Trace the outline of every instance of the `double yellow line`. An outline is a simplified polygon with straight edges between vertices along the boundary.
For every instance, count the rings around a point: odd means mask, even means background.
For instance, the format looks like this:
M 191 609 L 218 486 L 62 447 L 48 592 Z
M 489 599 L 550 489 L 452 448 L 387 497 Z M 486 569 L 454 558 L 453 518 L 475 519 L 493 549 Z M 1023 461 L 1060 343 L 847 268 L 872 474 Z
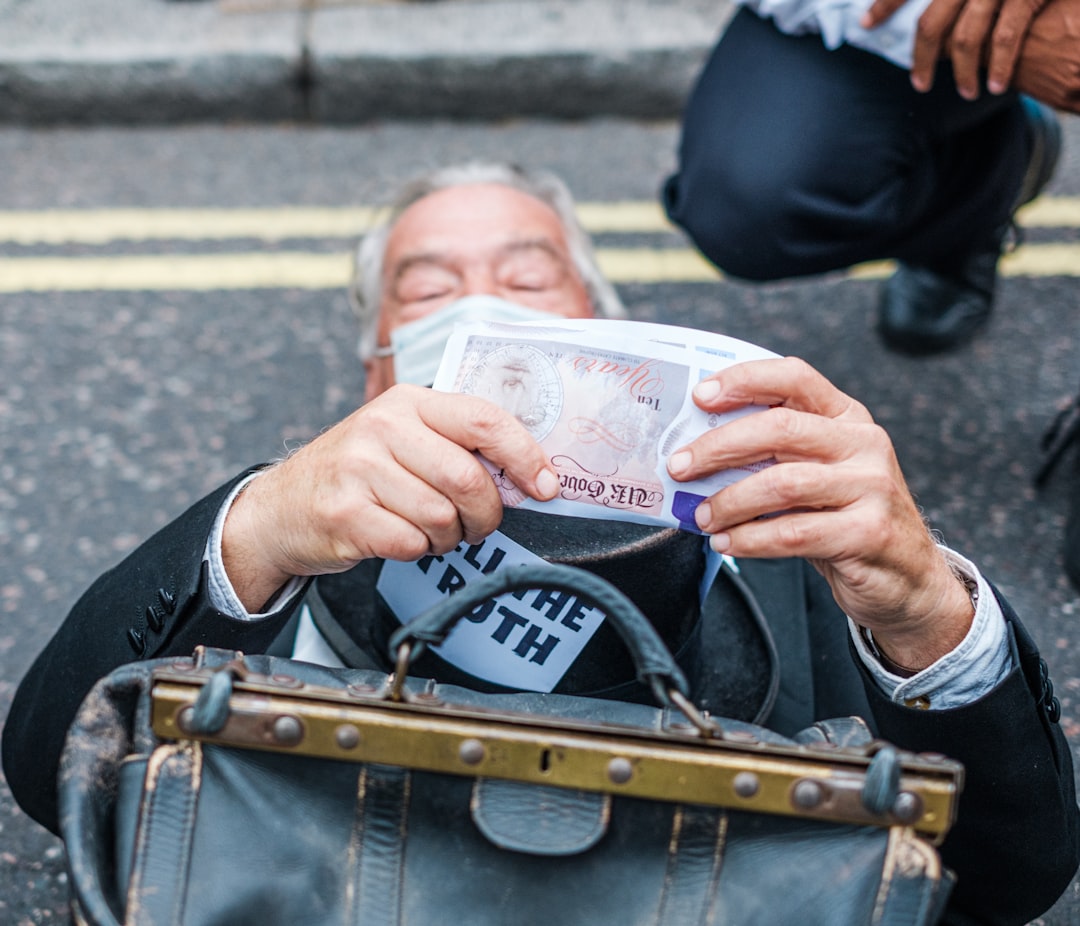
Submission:
M 159 290 L 213 290 L 271 288 L 340 289 L 346 285 L 351 269 L 350 245 L 374 222 L 379 210 L 370 207 L 340 208 L 285 207 L 269 209 L 127 209 L 0 212 L 0 245 L 63 247 L 71 245 L 101 247 L 125 242 L 177 241 L 206 243 L 250 240 L 251 248 L 226 253 L 81 256 L 0 257 L 0 292 Z M 616 283 L 704 282 L 719 280 L 719 273 L 690 247 L 603 247 L 596 252 L 603 271 Z M 578 212 L 585 227 L 594 234 L 652 234 L 672 231 L 658 204 L 648 202 L 580 203 Z M 1042 243 L 1023 246 L 1002 261 L 1003 274 L 1017 276 L 1080 276 L 1080 243 Z M 1025 227 L 1080 228 L 1080 197 L 1044 197 L 1024 208 L 1017 218 Z M 257 246 L 304 239 L 340 239 L 349 243 L 341 251 L 330 253 L 290 250 L 259 250 Z M 892 264 L 885 262 L 856 266 L 848 274 L 855 279 L 887 275 Z

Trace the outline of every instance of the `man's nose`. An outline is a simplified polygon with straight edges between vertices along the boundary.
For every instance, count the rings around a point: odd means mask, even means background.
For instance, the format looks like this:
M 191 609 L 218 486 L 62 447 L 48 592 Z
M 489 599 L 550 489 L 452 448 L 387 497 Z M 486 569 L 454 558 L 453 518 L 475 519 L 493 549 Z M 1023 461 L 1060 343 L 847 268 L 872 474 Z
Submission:
M 473 268 L 463 276 L 461 296 L 483 295 L 501 295 L 501 290 L 494 273 L 489 268 Z

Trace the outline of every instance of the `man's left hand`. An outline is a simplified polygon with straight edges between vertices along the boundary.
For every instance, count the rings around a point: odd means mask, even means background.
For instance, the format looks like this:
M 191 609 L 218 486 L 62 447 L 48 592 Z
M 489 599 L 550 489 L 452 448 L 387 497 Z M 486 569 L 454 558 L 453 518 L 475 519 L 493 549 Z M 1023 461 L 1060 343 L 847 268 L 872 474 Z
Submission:
M 739 557 L 804 557 L 825 576 L 840 607 L 858 624 L 870 628 L 882 649 L 899 665 L 921 670 L 952 650 L 966 635 L 974 613 L 969 596 L 930 534 L 907 487 L 889 437 L 862 406 L 801 360 L 789 358 L 739 363 L 704 380 L 695 391 L 695 402 L 705 411 L 721 413 L 749 405 L 768 406 L 765 411 L 736 419 L 708 432 L 672 456 L 668 466 L 673 478 L 682 481 L 772 458 L 775 463 L 719 491 L 699 506 L 697 525 L 710 536 L 713 549 Z

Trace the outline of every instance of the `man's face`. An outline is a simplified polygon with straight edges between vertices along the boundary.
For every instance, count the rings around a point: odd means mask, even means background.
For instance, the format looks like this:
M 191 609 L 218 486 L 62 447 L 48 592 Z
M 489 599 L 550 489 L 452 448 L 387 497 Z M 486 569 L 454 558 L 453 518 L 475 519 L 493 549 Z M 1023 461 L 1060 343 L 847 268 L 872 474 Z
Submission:
M 485 294 L 564 317 L 579 318 L 593 315 L 588 294 L 572 261 L 560 221 L 551 207 L 532 196 L 501 184 L 474 184 L 438 191 L 418 201 L 403 212 L 389 235 L 383 267 L 383 296 L 377 324 L 377 345 L 388 346 L 392 330 L 436 311 L 465 296 Z M 367 363 L 366 399 L 373 398 L 394 383 L 392 357 L 373 359 Z

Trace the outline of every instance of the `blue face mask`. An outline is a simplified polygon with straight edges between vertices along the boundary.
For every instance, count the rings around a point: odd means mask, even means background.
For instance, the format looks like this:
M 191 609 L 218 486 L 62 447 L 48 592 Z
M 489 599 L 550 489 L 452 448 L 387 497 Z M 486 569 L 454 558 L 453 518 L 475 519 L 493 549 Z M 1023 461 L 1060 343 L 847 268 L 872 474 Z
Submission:
M 490 295 L 476 295 L 462 298 L 430 314 L 401 326 L 390 333 L 390 346 L 377 348 L 374 357 L 393 356 L 395 382 L 430 386 L 434 381 L 446 344 L 455 325 L 459 323 L 476 321 L 517 322 L 549 320 L 553 317 L 551 313 L 515 304 Z

